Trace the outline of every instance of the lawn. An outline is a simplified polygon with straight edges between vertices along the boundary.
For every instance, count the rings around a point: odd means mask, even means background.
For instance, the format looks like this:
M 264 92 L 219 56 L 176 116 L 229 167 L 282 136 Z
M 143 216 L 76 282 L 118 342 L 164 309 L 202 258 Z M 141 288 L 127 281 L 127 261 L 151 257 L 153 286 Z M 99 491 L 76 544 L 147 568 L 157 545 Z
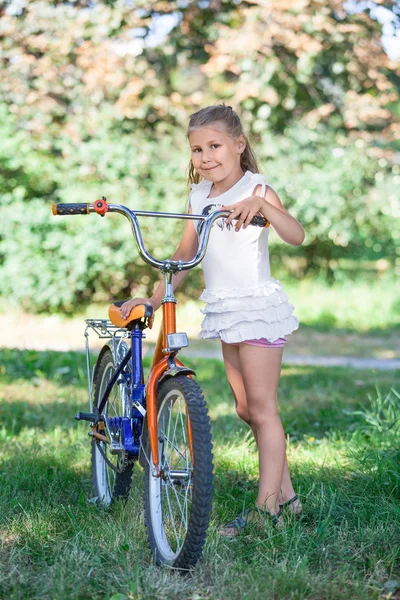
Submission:
M 194 572 L 186 576 L 154 566 L 146 542 L 142 504 L 142 474 L 136 466 L 132 497 L 126 505 L 118 504 L 106 511 L 92 503 L 87 426 L 74 422 L 73 415 L 87 406 L 83 354 L 4 350 L 0 354 L 0 599 L 131 599 L 235 600 L 267 598 L 282 599 L 395 598 L 400 585 L 400 461 L 399 441 L 400 373 L 330 368 L 284 366 L 280 389 L 281 414 L 288 439 L 288 457 L 296 489 L 304 504 L 304 516 L 299 522 L 289 521 L 283 530 L 250 531 L 231 543 L 218 537 L 217 528 L 255 500 L 257 485 L 257 462 L 254 442 L 236 416 L 220 361 L 191 360 L 207 397 L 213 426 L 215 466 L 215 490 L 212 522 L 203 557 Z

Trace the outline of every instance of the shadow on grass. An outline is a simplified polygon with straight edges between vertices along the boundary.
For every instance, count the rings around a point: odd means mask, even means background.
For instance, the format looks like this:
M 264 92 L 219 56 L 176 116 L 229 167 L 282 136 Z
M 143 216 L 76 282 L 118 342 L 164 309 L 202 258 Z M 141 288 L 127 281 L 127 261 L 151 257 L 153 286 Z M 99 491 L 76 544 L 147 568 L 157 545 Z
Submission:
M 279 391 L 280 411 L 285 431 L 291 440 L 302 440 L 305 436 L 321 438 L 333 430 L 345 434 L 353 432 L 360 422 L 360 418 L 349 413 L 369 403 L 369 397 L 375 397 L 377 386 L 385 394 L 391 387 L 400 388 L 400 372 L 374 371 L 358 371 L 348 368 L 283 365 Z M 8 398 L 4 397 L 0 407 L 0 413 L 3 425 L 17 432 L 24 426 L 48 429 L 69 423 L 73 426 L 73 416 L 80 410 L 86 410 L 87 400 L 85 396 L 86 380 L 86 364 L 84 354 L 77 352 L 55 352 L 25 351 L 2 349 L 0 353 L 0 385 L 16 384 L 20 381 L 27 384 L 26 391 L 7 388 Z M 237 431 L 245 433 L 248 428 L 236 416 L 233 398 L 227 383 L 223 363 L 217 360 L 187 358 L 186 364 L 195 370 L 209 407 L 212 418 L 215 443 L 220 443 Z M 149 359 L 144 359 L 145 366 L 149 365 Z M 20 397 L 27 393 L 27 400 Z
M 346 369 L 284 366 L 280 389 L 281 412 L 286 431 L 299 442 L 292 455 L 291 470 L 296 489 L 304 504 L 304 516 L 298 523 L 285 517 L 289 524 L 282 532 L 270 529 L 246 533 L 228 547 L 211 528 L 203 560 L 192 577 L 201 597 L 206 586 L 219 599 L 218 591 L 237 579 L 242 589 L 230 587 L 225 598 L 264 597 L 265 590 L 278 585 L 276 597 L 311 598 L 372 597 L 371 580 L 382 590 L 385 581 L 397 577 L 400 522 L 398 499 L 400 495 L 400 454 L 395 436 L 389 440 L 384 433 L 368 436 L 360 427 L 362 417 L 350 413 L 353 408 L 368 404 L 368 394 L 376 394 L 375 385 L 386 388 L 399 384 L 399 376 L 387 372 L 369 373 Z M 172 580 L 171 572 L 150 570 L 151 558 L 147 550 L 142 515 L 142 471 L 136 465 L 131 501 L 109 512 L 99 510 L 86 500 L 92 496 L 89 459 L 90 447 L 82 425 L 82 435 L 71 418 L 80 407 L 78 397 L 86 398 L 84 387 L 74 379 L 74 368 L 85 360 L 79 353 L 0 353 L 3 368 L 0 380 L 0 390 L 9 394 L 0 405 L 0 416 L 5 435 L 0 431 L 0 513 L 11 547 L 7 548 L 6 573 L 15 567 L 23 574 L 16 584 L 14 575 L 0 587 L 0 597 L 15 597 L 10 592 L 14 585 L 23 585 L 26 598 L 66 597 L 65 582 L 72 582 L 68 592 L 70 598 L 111 598 L 116 571 L 125 584 L 117 590 L 128 592 L 128 582 L 139 581 L 137 573 L 142 573 L 150 597 L 193 598 L 194 592 L 168 594 L 149 587 L 159 577 L 168 575 L 168 586 Z M 216 462 L 214 520 L 217 528 L 254 503 L 258 485 L 255 451 L 247 426 L 238 419 L 220 361 L 188 360 L 204 390 L 212 417 Z M 329 449 L 330 459 L 326 464 L 318 453 L 319 443 Z M 303 594 L 294 595 L 298 586 L 310 585 Z M 25 583 L 35 578 L 35 586 L 32 592 Z M 35 377 L 40 378 L 40 386 L 32 385 Z
M 0 349 L 0 350 L 0 382 L 13 382 L 16 380 L 29 380 L 34 384 L 40 382 L 41 379 L 55 381 L 63 385 L 68 383 L 80 386 L 87 386 L 86 371 L 86 358 L 83 352 L 67 352 L 45 351 L 10 349 Z M 95 359 L 93 356 L 93 363 Z
M 61 518 L 60 527 L 63 531 L 70 528 L 72 532 L 79 533 L 80 529 L 85 527 L 85 514 L 107 514 L 118 513 L 120 504 L 123 508 L 124 503 L 118 502 L 110 507 L 103 507 L 91 501 L 93 493 L 90 464 L 90 442 L 87 446 L 87 461 L 77 460 L 74 445 L 61 449 L 49 444 L 46 448 L 32 445 L 21 455 L 10 457 L 3 457 L 0 463 L 0 485 L 1 489 L 0 504 L 2 519 L 6 522 L 17 521 L 21 517 L 28 521 L 40 520 L 41 516 L 52 511 Z M 142 469 L 135 464 L 132 486 L 132 497 L 137 496 L 134 500 L 135 505 L 139 503 L 141 512 L 143 495 L 142 484 Z M 80 523 L 78 527 L 78 515 Z
M 39 447 L 23 455 L 2 459 L 0 470 L 0 521 L 5 535 L 0 544 L 0 598 L 100 598 L 109 598 L 112 594 L 107 582 L 114 581 L 116 568 L 119 576 L 127 570 L 128 556 L 130 561 L 138 563 L 138 556 L 148 564 L 151 560 L 145 543 L 142 519 L 143 505 L 142 501 L 143 493 L 140 486 L 137 495 L 127 504 L 119 502 L 107 509 L 87 501 L 93 495 L 88 465 L 71 466 L 71 449 L 60 452 L 57 448 L 49 447 L 48 452 Z
M 321 438 L 334 431 L 345 434 L 352 433 L 361 422 L 362 418 L 350 413 L 356 409 L 368 405 L 371 397 L 376 397 L 378 387 L 384 396 L 392 387 L 400 389 L 400 372 L 372 371 L 359 371 L 349 368 L 283 365 L 279 389 L 279 400 L 280 412 L 285 431 L 291 440 L 302 440 L 305 436 Z M 196 370 L 198 380 L 206 397 L 213 421 L 214 435 L 216 442 L 225 440 L 238 431 L 246 433 L 248 428 L 236 415 L 233 398 L 226 380 L 223 364 L 218 361 L 192 360 L 186 362 Z
M 23 429 L 30 429 L 39 430 L 37 433 L 37 440 L 39 444 L 41 432 L 50 432 L 57 428 L 64 431 L 80 426 L 83 436 L 85 431 L 82 423 L 78 424 L 74 419 L 75 414 L 80 411 L 88 410 L 88 403 L 71 400 L 73 393 L 67 401 L 56 399 L 52 402 L 41 403 L 40 401 L 30 402 L 13 400 L 9 401 L 2 399 L 0 390 L 0 422 L 8 435 L 18 436 Z M 88 429 L 88 425 L 86 425 L 86 432 Z
M 66 450 L 61 451 L 53 447 L 49 447 L 48 451 L 38 446 L 31 445 L 29 449 L 14 457 L 3 458 L 1 462 L 1 496 L 2 514 L 9 519 L 17 518 L 21 514 L 33 516 L 43 511 L 44 507 L 55 507 L 73 505 L 86 506 L 86 498 L 90 490 L 89 473 L 79 467 L 73 467 L 73 458 Z
M 393 503 L 393 509 L 400 498 L 400 450 L 396 447 L 369 448 L 365 445 L 342 452 L 346 459 L 345 464 L 335 465 L 309 460 L 291 461 L 291 473 L 296 490 L 314 515 L 319 509 L 320 502 L 324 503 L 334 495 L 342 496 L 338 514 L 342 514 L 345 506 L 358 513 L 362 519 L 362 506 L 370 511 L 370 505 L 380 501 Z M 258 488 L 258 469 L 248 469 L 245 460 L 239 464 L 228 457 L 219 456 L 216 465 L 215 496 L 222 501 L 236 503 L 236 509 L 240 511 L 241 505 L 252 505 L 256 499 Z M 400 526 L 400 513 L 397 513 L 396 520 Z

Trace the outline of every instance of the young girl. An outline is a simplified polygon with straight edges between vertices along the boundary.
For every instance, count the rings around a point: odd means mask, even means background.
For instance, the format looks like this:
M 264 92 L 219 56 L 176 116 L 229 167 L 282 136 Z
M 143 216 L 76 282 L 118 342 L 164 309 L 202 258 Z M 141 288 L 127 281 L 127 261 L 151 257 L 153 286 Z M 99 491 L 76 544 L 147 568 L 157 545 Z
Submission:
M 190 194 L 188 211 L 194 214 L 206 214 L 217 209 L 231 211 L 225 222 L 219 221 L 212 229 L 206 254 L 202 264 L 206 287 L 200 298 L 206 302 L 201 333 L 202 338 L 220 338 L 227 377 L 235 399 L 237 414 L 251 427 L 258 447 L 260 480 L 256 506 L 235 519 L 221 530 L 221 534 L 232 537 L 242 530 L 249 521 L 259 520 L 265 514 L 275 524 L 281 523 L 281 509 L 284 507 L 299 515 L 301 505 L 293 489 L 286 458 L 285 437 L 278 411 L 277 394 L 283 349 L 287 338 L 298 326 L 297 318 L 293 314 L 293 309 L 279 282 L 271 277 L 268 250 L 269 229 L 248 225 L 256 214 L 263 215 L 282 239 L 289 244 L 298 245 L 304 241 L 304 232 L 301 224 L 284 209 L 278 196 L 260 174 L 254 154 L 245 135 L 238 115 L 229 106 L 219 105 L 201 109 L 190 117 L 188 135 L 191 152 L 189 171 Z M 181 242 L 173 259 L 188 261 L 196 254 L 201 226 L 188 220 Z M 122 304 L 121 315 L 127 319 L 132 308 L 138 304 L 149 302 L 156 310 L 160 305 L 164 287 L 160 283 L 152 298 L 135 299 Z M 178 286 L 188 272 L 184 271 L 174 276 L 174 289 Z

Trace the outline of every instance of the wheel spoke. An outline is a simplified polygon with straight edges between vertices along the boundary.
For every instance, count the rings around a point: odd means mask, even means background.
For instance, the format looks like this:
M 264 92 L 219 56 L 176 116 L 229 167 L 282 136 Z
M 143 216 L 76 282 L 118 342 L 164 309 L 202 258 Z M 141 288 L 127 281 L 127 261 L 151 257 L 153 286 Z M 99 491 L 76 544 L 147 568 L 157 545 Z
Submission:
M 172 485 L 166 487 L 168 487 L 169 490 L 172 487 L 175 497 L 176 501 L 176 504 L 180 514 L 179 523 L 179 534 L 177 539 L 178 545 L 181 538 L 181 534 L 183 526 L 184 526 L 184 532 L 188 531 L 187 530 L 188 524 L 185 515 L 184 509 L 182 509 L 181 502 L 179 498 L 179 493 L 174 484 L 170 484 Z M 175 525 L 174 528 L 176 530 Z
M 204 543 L 211 506 L 212 469 L 207 472 L 207 466 L 212 467 L 211 445 L 207 443 L 210 438 L 209 421 L 201 392 L 194 381 L 183 377 L 178 377 L 167 381 L 160 385 L 158 396 L 158 428 L 160 468 L 161 474 L 159 478 L 155 477 L 151 463 L 145 467 L 146 519 L 150 545 L 156 557 L 157 564 L 167 564 L 184 568 L 192 566 L 199 556 Z M 190 435 L 188 418 L 190 403 L 198 403 L 193 417 L 196 429 L 192 444 L 199 450 L 203 439 L 205 452 L 199 455 L 199 469 L 204 469 L 205 479 L 196 482 L 196 492 L 193 494 L 193 478 L 195 474 L 192 462 L 192 454 L 189 444 Z M 149 452 L 150 444 L 148 430 L 143 442 L 144 448 Z M 200 517 L 200 530 L 198 527 Z
M 179 495 L 181 495 L 177 490 L 175 485 L 171 482 L 171 483 L 168 487 L 172 488 L 174 492 L 176 499 L 176 501 L 183 519 L 185 519 L 185 516 L 181 507 L 181 503 L 179 499 Z M 182 494 L 183 498 L 185 497 Z
M 176 439 L 176 430 L 178 422 L 178 421 L 175 415 L 174 422 L 174 426 L 172 438 L 172 442 L 171 443 L 176 447 L 175 441 Z M 180 399 L 179 396 L 175 403 L 174 408 L 176 408 L 176 402 L 180 403 Z M 172 415 L 172 410 L 171 413 Z
M 185 427 L 182 412 L 181 399 L 178 395 L 174 404 L 169 406 L 168 414 L 169 416 L 167 428 L 168 433 L 162 437 L 170 447 L 165 452 L 166 460 L 163 465 L 165 470 L 178 468 L 181 461 L 182 460 L 188 471 L 188 464 L 186 448 L 187 442 L 185 432 Z M 170 519 L 174 521 L 172 524 L 178 546 L 183 534 L 184 538 L 188 529 L 188 521 L 189 509 L 188 505 L 189 499 L 187 493 L 183 494 L 176 486 L 169 475 L 167 481 L 164 486 Z M 169 492 L 172 487 L 176 508 L 174 512 L 172 509 L 172 499 Z M 178 531 L 175 522 L 176 518 L 178 521 Z M 181 451 L 180 447 L 184 448 L 185 454 Z M 174 450 L 176 455 L 174 462 Z
M 169 496 L 168 489 L 169 486 L 165 486 L 166 496 L 168 506 L 170 517 L 169 523 L 171 523 L 175 533 L 175 538 L 178 544 L 179 544 L 176 528 L 175 524 L 175 520 L 173 514 L 170 500 Z
M 166 436 L 164 436 L 168 441 L 170 437 L 171 422 L 172 420 L 172 406 L 171 404 L 168 408 L 168 431 Z M 171 462 L 172 458 L 172 452 L 171 450 L 171 454 L 168 460 L 168 462 Z
M 94 441 L 92 454 L 93 458 L 93 474 L 94 486 L 100 501 L 109 505 L 113 498 L 120 496 L 127 497 L 131 483 L 132 465 L 126 465 L 126 469 L 117 473 L 116 469 L 123 464 L 120 460 L 121 454 L 111 454 L 109 444 L 104 442 Z M 110 383 L 115 373 L 115 365 L 113 356 L 111 350 L 107 350 L 102 356 L 101 361 L 98 367 L 97 376 L 95 387 L 95 396 L 94 401 L 96 406 L 99 406 Z M 125 393 L 123 389 L 124 383 L 118 385 L 116 382 L 112 387 L 102 414 L 106 418 L 110 418 L 123 416 L 122 398 L 121 393 Z M 118 493 L 116 490 L 117 481 L 119 481 L 118 486 Z M 120 436 L 118 434 L 115 436 L 117 441 Z M 115 467 L 113 469 L 109 463 Z M 125 350 L 128 351 L 127 345 Z
M 170 447 L 176 451 L 182 458 L 186 463 L 186 459 L 185 457 L 179 449 L 168 437 L 164 436 L 168 443 Z M 171 451 L 171 456 L 170 461 L 168 461 L 171 467 L 172 459 L 172 449 Z
M 187 448 L 186 432 L 186 428 L 183 421 L 183 415 L 181 409 L 179 412 L 179 415 L 181 423 L 183 437 L 184 447 Z M 185 416 L 186 418 L 186 413 Z

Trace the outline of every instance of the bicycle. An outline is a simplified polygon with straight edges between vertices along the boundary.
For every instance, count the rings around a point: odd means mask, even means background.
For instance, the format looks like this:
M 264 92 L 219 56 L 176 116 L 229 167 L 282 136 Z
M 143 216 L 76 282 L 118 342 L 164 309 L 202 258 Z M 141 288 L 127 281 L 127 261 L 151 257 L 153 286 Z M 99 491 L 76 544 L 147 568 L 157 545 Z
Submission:
M 205 541 L 211 513 L 213 470 L 211 427 L 206 404 L 201 388 L 193 378 L 195 372 L 183 364 L 177 357 L 178 352 L 189 344 L 186 333 L 176 331 L 176 301 L 173 291 L 172 276 L 180 271 L 192 269 L 200 263 L 205 254 L 212 225 L 218 219 L 228 216 L 228 211 L 216 211 L 206 215 L 133 211 L 123 205 L 111 204 L 104 197 L 93 204 L 53 204 L 53 215 L 81 215 L 95 212 L 104 217 L 107 212 L 117 212 L 129 219 L 140 257 L 148 264 L 161 270 L 164 280 L 164 296 L 162 302 L 162 322 L 148 377 L 144 380 L 142 357 L 142 343 L 145 328 L 152 328 L 154 315 L 152 305 L 137 305 L 126 320 L 121 317 L 120 308 L 123 302 L 114 302 L 109 309 L 109 319 L 86 319 L 85 339 L 90 412 L 79 412 L 74 418 L 90 423 L 92 478 L 97 500 L 104 505 L 109 505 L 117 499 L 127 499 L 130 492 L 134 462 L 138 462 L 144 468 L 144 492 L 145 520 L 149 544 L 157 565 L 167 565 L 181 569 L 192 569 L 200 557 Z M 203 222 L 196 256 L 190 261 L 157 260 L 145 250 L 137 216 L 167 218 L 190 219 Z M 94 331 L 100 338 L 108 340 L 101 350 L 92 370 L 90 360 L 89 331 Z M 270 225 L 263 217 L 255 216 L 251 224 L 262 226 Z

